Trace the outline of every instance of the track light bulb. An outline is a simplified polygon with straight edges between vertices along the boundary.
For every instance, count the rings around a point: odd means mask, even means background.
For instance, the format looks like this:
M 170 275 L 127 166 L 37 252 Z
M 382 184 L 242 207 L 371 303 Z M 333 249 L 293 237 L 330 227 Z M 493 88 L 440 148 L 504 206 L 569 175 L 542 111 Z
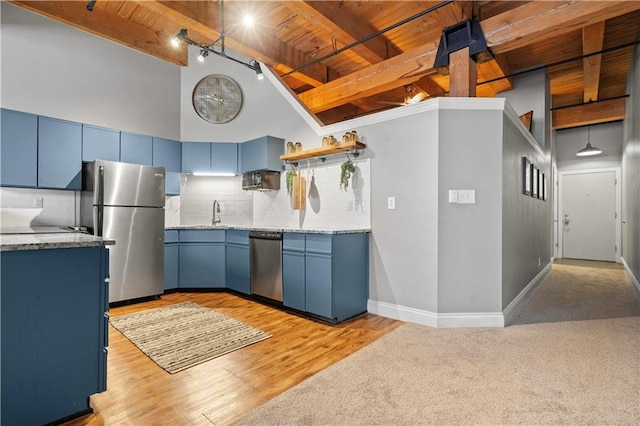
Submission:
M 198 57 L 198 61 L 202 63 L 203 63 L 205 59 L 208 55 L 208 51 L 204 50 L 201 50 L 199 55 Z
M 245 14 L 243 17 L 243 23 L 245 27 L 253 27 L 255 21 L 253 16 L 248 14 Z

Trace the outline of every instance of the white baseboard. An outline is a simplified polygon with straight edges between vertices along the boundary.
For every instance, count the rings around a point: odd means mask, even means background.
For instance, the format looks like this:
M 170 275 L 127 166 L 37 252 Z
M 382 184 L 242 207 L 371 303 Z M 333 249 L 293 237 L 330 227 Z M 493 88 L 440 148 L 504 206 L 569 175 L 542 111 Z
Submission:
M 640 293 L 640 283 L 636 277 L 634 275 L 632 271 L 625 260 L 623 256 L 621 259 L 625 271 L 628 277 L 638 292 Z
M 405 306 L 370 300 L 369 299 L 367 308 L 368 312 L 385 317 L 432 327 L 437 328 L 483 327 L 504 327 L 504 318 L 502 312 L 488 313 L 436 313 Z
M 549 263 L 546 267 L 541 270 L 529 283 L 509 304 L 504 310 L 503 314 L 505 322 L 508 323 L 514 310 L 519 303 L 525 298 L 527 294 L 537 287 L 546 277 L 550 272 L 552 267 L 552 263 Z

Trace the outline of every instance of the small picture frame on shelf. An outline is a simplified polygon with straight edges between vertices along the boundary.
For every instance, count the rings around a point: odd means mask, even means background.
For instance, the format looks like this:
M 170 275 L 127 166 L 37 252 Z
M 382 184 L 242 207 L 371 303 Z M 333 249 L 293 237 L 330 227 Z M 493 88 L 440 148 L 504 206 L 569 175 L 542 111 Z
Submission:
M 534 198 L 538 198 L 538 196 L 539 170 L 533 165 L 531 165 L 532 188 L 531 195 Z
M 531 195 L 531 163 L 526 157 L 522 157 L 522 169 L 523 173 L 522 173 L 523 195 Z

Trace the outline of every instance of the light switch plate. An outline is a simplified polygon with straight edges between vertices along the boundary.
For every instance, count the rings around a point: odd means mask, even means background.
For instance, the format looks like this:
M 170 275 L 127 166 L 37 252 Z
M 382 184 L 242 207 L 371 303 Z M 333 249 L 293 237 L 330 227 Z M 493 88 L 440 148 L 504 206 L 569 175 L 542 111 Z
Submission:
M 475 198 L 475 190 L 458 190 L 458 203 L 461 204 L 474 204 L 476 203 Z
M 395 197 L 388 197 L 388 209 L 395 209 Z
M 458 201 L 458 191 L 456 190 L 449 190 L 449 203 L 457 203 Z

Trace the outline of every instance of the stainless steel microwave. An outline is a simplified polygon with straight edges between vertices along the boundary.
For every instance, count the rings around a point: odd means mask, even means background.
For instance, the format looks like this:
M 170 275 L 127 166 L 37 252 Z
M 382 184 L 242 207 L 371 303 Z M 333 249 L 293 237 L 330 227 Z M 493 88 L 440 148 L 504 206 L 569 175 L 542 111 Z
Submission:
M 255 171 L 243 173 L 242 178 L 242 190 L 280 190 L 280 172 L 263 170 L 261 171 Z

